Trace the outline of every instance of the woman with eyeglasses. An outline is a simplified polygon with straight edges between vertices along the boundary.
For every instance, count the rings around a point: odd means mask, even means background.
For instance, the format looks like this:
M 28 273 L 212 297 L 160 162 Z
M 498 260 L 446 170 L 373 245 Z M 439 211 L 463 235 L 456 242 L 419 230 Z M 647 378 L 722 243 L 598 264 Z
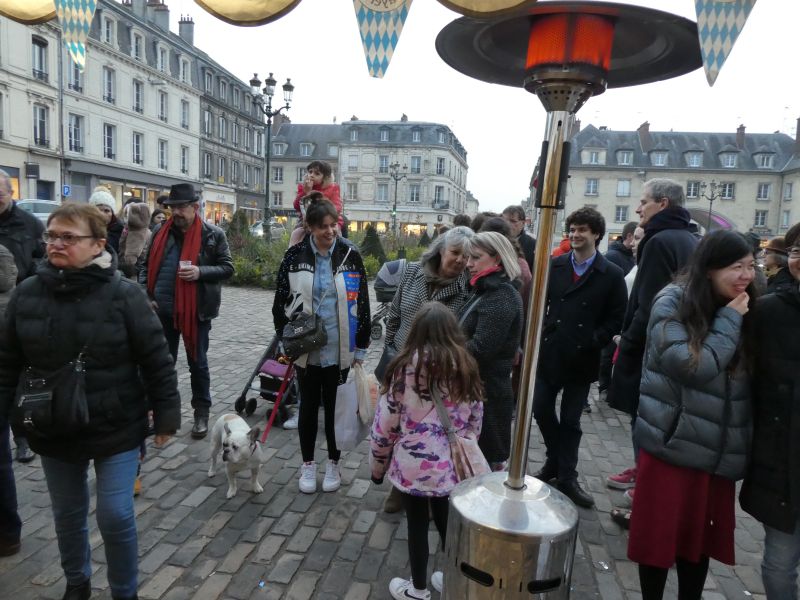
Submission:
M 141 444 L 148 430 L 147 409 L 153 410 L 156 446 L 164 445 L 180 426 L 180 403 L 175 369 L 160 322 L 137 284 L 119 275 L 116 256 L 106 248 L 106 224 L 102 213 L 92 204 L 66 203 L 50 214 L 43 238 L 47 246 L 47 259 L 35 274 L 18 285 L 7 308 L 7 325 L 0 335 L 0 415 L 9 416 L 13 428 L 26 432 L 31 447 L 40 455 L 51 501 L 61 561 L 67 585 L 63 600 L 87 600 L 91 595 L 90 577 L 92 570 L 87 522 L 91 499 L 86 473 L 92 460 L 96 476 L 96 519 L 103 538 L 109 585 L 113 599 L 131 599 L 137 596 L 138 555 L 133 490 Z M 53 374 L 79 359 L 82 354 L 88 419 L 55 419 L 55 414 L 70 394 L 57 387 L 50 400 L 32 412 L 19 407 L 28 381 L 54 380 Z
M 89 199 L 89 203 L 97 207 L 101 214 L 106 225 L 106 240 L 108 245 L 118 254 L 120 250 L 120 242 L 124 229 L 124 225 L 116 216 L 114 212 L 116 201 L 104 186 L 98 186 Z
M 792 279 L 792 284 L 760 299 L 754 308 L 755 344 L 753 419 L 754 425 L 753 448 L 740 497 L 741 507 L 764 525 L 765 537 L 762 576 L 768 600 L 794 599 L 798 597 L 797 579 L 800 553 L 800 439 L 796 433 L 800 408 L 800 223 L 796 223 L 785 235 L 787 270 Z

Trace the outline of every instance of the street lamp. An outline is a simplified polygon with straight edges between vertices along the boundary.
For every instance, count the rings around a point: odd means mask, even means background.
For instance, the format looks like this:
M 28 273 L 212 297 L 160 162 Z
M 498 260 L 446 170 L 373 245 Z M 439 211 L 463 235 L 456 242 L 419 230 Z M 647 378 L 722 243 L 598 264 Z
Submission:
M 282 87 L 284 95 L 284 105 L 272 110 L 272 101 L 277 83 L 271 72 L 264 82 L 263 93 L 261 89 L 261 82 L 255 72 L 253 77 L 250 82 L 253 103 L 267 118 L 266 151 L 266 177 L 265 194 L 264 215 L 262 223 L 264 230 L 265 239 L 268 239 L 270 210 L 270 171 L 271 149 L 271 133 L 272 119 L 283 111 L 289 109 L 294 87 L 289 78 Z
M 392 232 L 396 242 L 397 238 L 397 210 L 398 188 L 398 182 L 402 179 L 406 178 L 407 174 L 406 173 L 408 167 L 405 165 L 402 166 L 402 173 L 400 170 L 400 164 L 396 162 L 389 166 L 389 175 L 394 181 L 395 185 L 394 196 L 394 200 L 392 212 Z
M 721 196 L 716 192 L 718 185 L 714 179 L 708 185 L 704 182 L 700 182 L 700 195 L 709 201 L 708 221 L 706 233 L 711 232 L 712 214 L 713 201 Z M 709 191 L 709 195 L 705 194 L 705 191 L 708 186 Z

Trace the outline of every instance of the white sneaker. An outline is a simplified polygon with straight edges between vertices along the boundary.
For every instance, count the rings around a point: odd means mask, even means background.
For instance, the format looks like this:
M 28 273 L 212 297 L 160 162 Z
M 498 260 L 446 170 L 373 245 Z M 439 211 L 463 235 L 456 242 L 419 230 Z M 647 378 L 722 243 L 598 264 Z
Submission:
M 341 484 L 341 477 L 338 463 L 331 460 L 329 460 L 326 466 L 326 470 L 322 486 L 323 492 L 332 492 L 338 490 Z
M 316 476 L 316 463 L 312 461 L 311 463 L 302 463 L 300 470 L 299 488 L 300 492 L 308 494 L 315 493 L 317 485 Z
M 288 430 L 294 430 L 298 428 L 298 422 L 299 414 L 296 410 L 282 425 L 283 429 Z
M 437 592 L 441 593 L 443 588 L 443 571 L 434 571 L 431 576 L 431 585 Z
M 397 600 L 429 600 L 431 597 L 429 590 L 417 590 L 414 586 L 412 581 L 397 577 L 391 580 L 389 584 L 389 590 L 393 598 Z

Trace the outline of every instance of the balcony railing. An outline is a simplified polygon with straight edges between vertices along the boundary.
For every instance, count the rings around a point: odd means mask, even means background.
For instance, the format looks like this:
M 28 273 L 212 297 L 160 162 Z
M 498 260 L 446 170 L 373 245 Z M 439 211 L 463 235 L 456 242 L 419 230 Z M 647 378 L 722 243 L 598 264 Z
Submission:
M 49 147 L 50 145 L 50 140 L 45 138 L 39 137 L 35 137 L 34 140 L 35 145 L 41 147 Z
M 104 154 L 104 158 L 113 159 L 111 160 L 115 159 L 115 155 L 113 152 L 105 151 Z
M 167 116 L 165 115 L 159 115 L 159 118 L 161 121 L 166 123 L 167 121 Z
M 69 146 L 69 150 L 73 152 L 82 153 L 84 149 L 81 145 L 74 143 L 70 143 Z
M 34 78 L 46 83 L 47 81 L 48 83 L 48 73 L 45 71 L 40 70 L 36 69 L 32 69 L 32 73 Z
M 70 82 L 68 85 L 68 88 L 75 91 L 79 93 L 83 93 L 83 88 L 80 84 Z
M 450 208 L 450 204 L 449 201 L 440 201 L 434 200 L 432 206 L 434 209 L 441 210 L 446 210 Z
M 140 157 L 134 157 L 133 160 L 134 163 L 140 165 L 144 164 L 143 163 L 143 159 Z
M 104 93 L 103 100 L 111 104 L 115 104 L 115 100 L 114 96 L 113 96 L 105 94 Z
M 140 105 L 134 105 L 132 109 L 136 112 L 140 114 L 144 113 L 143 112 L 143 107 Z

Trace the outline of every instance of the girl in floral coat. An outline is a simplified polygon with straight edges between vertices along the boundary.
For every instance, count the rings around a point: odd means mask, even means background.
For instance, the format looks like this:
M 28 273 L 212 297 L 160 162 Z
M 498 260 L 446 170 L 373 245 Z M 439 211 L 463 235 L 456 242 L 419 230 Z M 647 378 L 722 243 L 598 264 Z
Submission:
M 458 482 L 451 458 L 447 434 L 440 421 L 430 392 L 431 386 L 436 386 L 458 436 L 475 439 L 480 435 L 483 411 L 482 400 L 483 392 L 476 361 L 466 349 L 466 341 L 452 312 L 441 303 L 429 301 L 420 308 L 403 349 L 388 366 L 383 384 L 383 393 L 376 411 L 371 438 L 371 465 L 373 482 L 380 484 L 387 473 L 390 481 L 401 493 L 407 519 L 409 558 L 412 574 L 411 579 L 395 578 L 389 583 L 390 592 L 394 598 L 428 599 L 427 576 L 429 507 L 444 545 L 448 512 L 449 493 Z M 442 572 L 437 572 L 430 578 L 434 588 L 441 592 Z

